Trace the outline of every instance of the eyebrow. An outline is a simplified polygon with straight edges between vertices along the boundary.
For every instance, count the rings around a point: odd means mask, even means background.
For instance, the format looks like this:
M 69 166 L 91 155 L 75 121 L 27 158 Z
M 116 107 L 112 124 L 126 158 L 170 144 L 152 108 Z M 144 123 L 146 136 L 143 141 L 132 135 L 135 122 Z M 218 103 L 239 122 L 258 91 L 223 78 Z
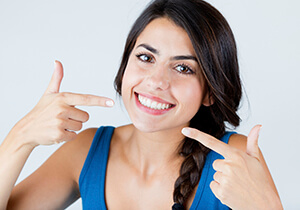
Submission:
M 193 60 L 197 62 L 198 62 L 197 58 L 195 56 L 189 55 L 177 55 L 179 56 L 174 56 L 170 59 L 173 60 Z M 160 54 L 158 50 L 154 48 L 147 44 L 143 44 L 145 43 L 138 45 L 137 48 L 139 47 L 143 47 L 153 53 L 158 55 Z
M 172 60 L 193 60 L 197 62 L 198 62 L 197 58 L 191 55 L 179 55 L 181 56 L 176 56 L 172 57 L 171 61 Z
M 147 44 L 141 44 L 136 47 L 138 48 L 139 47 L 143 47 L 150 51 L 151 52 L 155 54 L 159 55 L 159 51 L 156 49 Z

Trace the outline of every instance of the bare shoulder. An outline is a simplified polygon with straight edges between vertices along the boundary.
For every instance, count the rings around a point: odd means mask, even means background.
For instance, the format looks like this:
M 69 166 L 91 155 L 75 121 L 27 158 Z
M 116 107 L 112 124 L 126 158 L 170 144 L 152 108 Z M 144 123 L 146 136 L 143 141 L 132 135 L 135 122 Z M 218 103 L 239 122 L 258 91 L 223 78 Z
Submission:
M 45 163 L 32 174 L 15 187 L 13 190 L 10 202 L 13 207 L 17 209 L 41 209 L 63 209 L 77 199 L 80 195 L 78 185 L 78 180 L 85 160 L 94 136 L 97 129 L 94 128 L 85 130 L 78 134 L 76 139 L 65 143 L 53 154 L 50 157 Z
M 228 145 L 229 145 L 238 149 L 242 151 L 246 152 L 247 146 L 247 136 L 240 134 L 232 134 L 229 139 Z
M 48 159 L 44 165 L 46 165 L 48 170 L 55 167 L 59 164 L 62 169 L 59 173 L 63 178 L 63 176 L 70 180 L 72 180 L 78 183 L 79 177 L 86 158 L 93 140 L 95 134 L 98 128 L 90 128 L 80 132 L 77 136 L 75 140 L 69 141 L 65 143 Z
M 68 164 L 71 168 L 70 167 L 71 172 L 74 176 L 73 178 L 77 181 L 78 181 L 80 174 L 81 170 L 83 166 L 88 153 L 94 137 L 97 130 L 97 128 L 90 128 L 83 131 L 78 134 L 75 140 L 68 142 L 67 142 L 56 152 L 60 153 L 64 153 L 62 154 L 69 160 Z
M 97 130 L 97 128 L 89 128 L 85 130 L 84 130 L 78 134 L 75 140 L 71 141 L 65 143 L 61 148 L 65 150 L 65 152 L 72 152 L 73 149 L 85 151 L 87 150 L 88 151 L 93 140 L 95 134 Z

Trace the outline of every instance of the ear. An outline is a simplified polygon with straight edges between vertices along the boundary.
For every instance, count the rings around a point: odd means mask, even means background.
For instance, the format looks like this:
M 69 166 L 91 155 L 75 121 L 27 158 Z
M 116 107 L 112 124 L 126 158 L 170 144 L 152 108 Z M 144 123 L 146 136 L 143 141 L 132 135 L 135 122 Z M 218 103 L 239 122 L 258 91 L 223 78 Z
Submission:
M 214 104 L 214 101 L 210 92 L 208 91 L 206 91 L 206 93 L 203 98 L 202 103 L 202 105 L 206 106 L 207 107 L 208 107 Z

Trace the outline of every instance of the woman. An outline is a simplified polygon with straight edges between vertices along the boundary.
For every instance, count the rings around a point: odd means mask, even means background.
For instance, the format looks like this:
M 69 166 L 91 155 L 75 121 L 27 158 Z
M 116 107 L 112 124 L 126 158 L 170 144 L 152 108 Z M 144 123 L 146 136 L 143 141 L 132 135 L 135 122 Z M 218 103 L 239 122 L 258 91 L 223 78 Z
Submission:
M 241 88 L 235 43 L 232 32 L 223 16 L 209 4 L 200 0 L 158 0 L 152 2 L 137 19 L 130 32 L 127 39 L 121 64 L 115 80 L 116 91 L 121 95 L 133 124 L 119 127 L 101 127 L 97 129 L 88 129 L 76 135 L 89 116 L 85 112 L 74 107 L 78 105 L 112 106 L 114 101 L 102 97 L 58 92 L 63 75 L 63 69 L 60 62 L 56 62 L 55 69 L 50 84 L 36 107 L 13 128 L 0 147 L 1 173 L 4 177 L 0 181 L 0 209 L 64 209 L 81 196 L 84 209 L 183 209 L 282 209 L 279 197 L 267 167 L 257 145 L 259 125 L 253 128 L 248 137 L 225 131 L 225 121 L 236 127 L 240 121 L 237 111 L 241 97 Z M 46 145 L 67 141 L 38 170 L 14 188 L 17 177 L 31 152 L 37 145 Z

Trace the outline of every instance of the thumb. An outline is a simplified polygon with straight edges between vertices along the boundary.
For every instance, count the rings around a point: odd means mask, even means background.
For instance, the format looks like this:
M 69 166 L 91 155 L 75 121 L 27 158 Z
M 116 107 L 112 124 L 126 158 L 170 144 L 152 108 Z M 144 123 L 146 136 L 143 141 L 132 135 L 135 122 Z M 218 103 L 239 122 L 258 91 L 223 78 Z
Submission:
M 260 130 L 262 126 L 261 125 L 257 125 L 253 127 L 250 132 L 247 139 L 247 154 L 258 159 L 259 159 L 259 154 L 258 139 Z
M 63 67 L 60 61 L 55 60 L 55 65 L 53 74 L 50 82 L 45 92 L 45 94 L 54 93 L 58 93 L 60 88 L 61 83 L 63 76 Z

